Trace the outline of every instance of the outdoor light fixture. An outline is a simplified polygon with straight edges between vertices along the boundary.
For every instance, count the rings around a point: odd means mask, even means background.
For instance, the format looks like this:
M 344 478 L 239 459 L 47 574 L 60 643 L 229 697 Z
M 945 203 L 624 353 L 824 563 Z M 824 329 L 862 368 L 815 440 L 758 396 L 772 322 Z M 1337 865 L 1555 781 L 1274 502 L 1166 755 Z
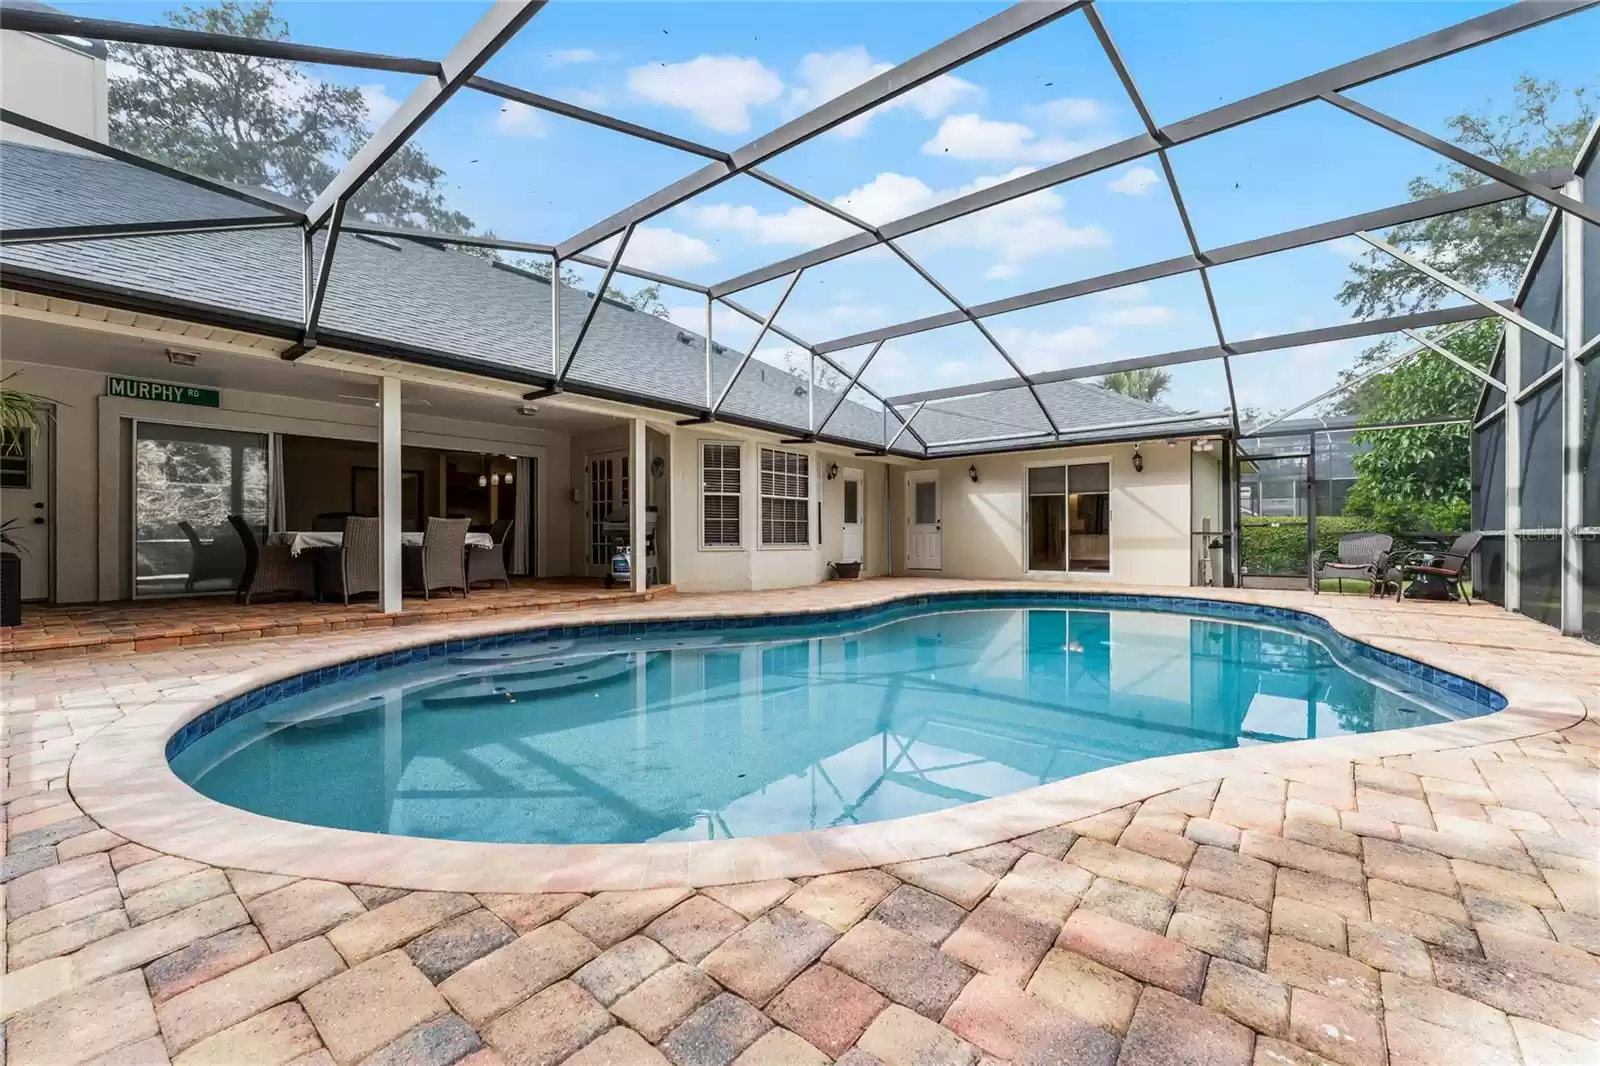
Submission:
M 830 463 L 830 464 L 827 470 L 827 479 L 830 481 L 836 479 L 838 472 L 838 467 L 836 463 Z
M 490 480 L 493 485 L 497 487 L 501 484 L 501 476 L 498 472 L 491 475 Z
M 166 348 L 166 353 L 169 363 L 179 366 L 190 367 L 196 365 L 198 358 L 197 353 L 170 348 Z
M 1142 473 L 1144 466 L 1144 460 L 1142 454 L 1137 450 L 1133 453 L 1132 460 L 1132 464 L 1136 472 Z
M 971 482 L 976 483 L 979 481 L 979 475 L 975 465 L 969 465 L 968 475 Z
M 514 476 L 512 472 L 508 472 L 503 475 L 503 481 L 507 486 L 514 484 Z
M 537 408 L 531 404 L 524 404 L 518 407 L 518 414 L 527 417 L 531 417 L 537 414 Z
M 478 478 L 478 487 L 487 487 L 488 481 L 487 476 L 480 474 Z

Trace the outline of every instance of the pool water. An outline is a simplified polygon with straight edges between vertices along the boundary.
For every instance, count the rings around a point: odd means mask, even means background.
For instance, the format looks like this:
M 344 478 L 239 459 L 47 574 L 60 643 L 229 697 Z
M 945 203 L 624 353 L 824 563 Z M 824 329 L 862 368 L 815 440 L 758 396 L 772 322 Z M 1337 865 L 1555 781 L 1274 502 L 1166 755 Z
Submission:
M 1310 631 L 1156 611 L 1013 607 L 951 610 L 925 606 L 890 611 L 875 621 L 530 640 L 513 646 L 448 655 L 346 679 L 259 706 L 193 742 L 171 758 L 177 776 L 216 801 L 274 817 L 329 827 L 460 840 L 564 843 L 635 842 L 741 837 L 863 823 L 931 812 L 1154 756 L 1422 725 L 1483 713 L 1491 707 L 1370 661 L 1339 652 Z

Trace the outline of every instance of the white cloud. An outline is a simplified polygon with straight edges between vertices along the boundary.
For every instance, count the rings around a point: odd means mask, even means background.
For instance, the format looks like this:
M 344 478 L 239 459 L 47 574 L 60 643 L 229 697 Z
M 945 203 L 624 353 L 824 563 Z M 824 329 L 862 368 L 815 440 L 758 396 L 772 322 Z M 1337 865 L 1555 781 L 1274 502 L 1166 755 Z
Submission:
M 1064 216 L 1065 202 L 1059 192 L 1047 188 L 921 232 L 918 241 L 924 245 L 988 252 L 997 257 L 989 269 L 990 278 L 1014 277 L 1027 259 L 1068 250 L 1108 247 L 1111 237 L 1097 225 L 1071 226 Z M 717 204 L 688 209 L 689 217 L 703 227 L 739 232 L 757 243 L 819 245 L 852 234 L 856 229 L 814 208 L 800 206 L 778 213 L 764 213 L 751 206 Z M 966 186 L 938 191 L 916 178 L 889 172 L 881 173 L 872 181 L 832 200 L 834 204 L 870 223 L 880 224 L 1027 173 L 1029 168 L 1019 168 L 1005 174 L 980 178 Z
M 1145 300 L 1149 292 L 1147 284 L 1134 284 L 1100 292 L 1095 295 L 1098 300 L 1110 303 L 1135 303 Z
M 1059 126 L 1075 126 L 1090 125 L 1099 121 L 1105 116 L 1106 110 L 1103 104 L 1096 100 L 1088 98 L 1065 97 L 1037 106 L 1036 111 L 1046 122 Z
M 357 87 L 367 111 L 368 120 L 373 127 L 381 126 L 400 106 L 401 101 L 389 95 L 382 84 L 368 84 Z
M 591 90 L 578 88 L 563 89 L 557 94 L 559 98 L 582 107 L 593 109 L 599 108 L 605 105 L 607 98 L 603 93 Z
M 663 105 L 689 110 L 702 125 L 723 133 L 742 133 L 750 129 L 750 108 L 772 103 L 782 96 L 784 86 L 781 78 L 754 58 L 730 56 L 701 55 L 690 61 L 670 64 L 660 63 L 630 69 L 628 77 L 629 88 L 641 97 Z
M 689 216 L 699 225 L 705 228 L 737 232 L 758 244 L 796 244 L 811 245 L 829 242 L 855 232 L 855 228 L 815 208 L 801 204 L 780 213 L 763 213 L 751 205 L 713 204 L 688 209 Z
M 1162 305 L 1141 304 L 1117 308 L 1096 314 L 1095 320 L 1107 326 L 1120 327 L 1161 325 L 1171 322 L 1175 316 L 1173 309 Z
M 622 264 L 645 270 L 665 272 L 712 263 L 717 258 L 713 249 L 701 239 L 664 227 L 641 226 L 635 229 L 623 256 Z M 613 252 L 617 238 L 613 237 L 597 245 L 590 253 L 597 257 L 609 259 Z
M 508 101 L 502 103 L 495 125 L 496 132 L 506 135 L 530 138 L 541 138 L 547 135 L 550 127 L 546 116 L 538 110 L 523 104 Z
M 1088 358 L 1105 352 L 1112 338 L 1106 331 L 1092 325 L 1077 324 L 1055 330 L 1018 328 L 996 329 L 996 337 L 1008 351 L 1027 371 L 1054 369 L 1083 362 Z
M 1135 166 L 1117 178 L 1108 183 L 1107 187 L 1110 191 L 1121 194 L 1135 196 L 1143 196 L 1152 188 L 1161 182 L 1155 171 L 1146 166 Z
M 946 116 L 933 138 L 922 144 L 922 153 L 932 155 L 947 155 L 958 159 L 1006 162 L 1060 162 L 1098 146 L 1103 142 L 1067 140 L 1055 137 L 1039 137 L 1031 127 L 1023 123 L 986 119 L 975 113 Z
M 789 103 L 795 112 L 808 110 L 836 97 L 892 68 L 893 64 L 873 59 L 864 47 L 858 45 L 826 53 L 812 52 L 802 58 L 796 70 L 797 84 L 790 90 Z M 852 140 L 865 134 L 873 118 L 890 111 L 909 108 L 928 119 L 940 117 L 962 100 L 982 98 L 984 92 L 976 85 L 953 75 L 942 75 L 835 128 L 832 134 Z
M 600 58 L 600 54 L 593 49 L 581 48 L 557 49 L 548 54 L 548 62 L 554 66 L 562 66 L 597 62 Z
M 1347 260 L 1353 260 L 1362 258 L 1372 251 L 1372 247 L 1358 237 L 1352 236 L 1344 236 L 1328 242 L 1327 248 L 1337 256 Z

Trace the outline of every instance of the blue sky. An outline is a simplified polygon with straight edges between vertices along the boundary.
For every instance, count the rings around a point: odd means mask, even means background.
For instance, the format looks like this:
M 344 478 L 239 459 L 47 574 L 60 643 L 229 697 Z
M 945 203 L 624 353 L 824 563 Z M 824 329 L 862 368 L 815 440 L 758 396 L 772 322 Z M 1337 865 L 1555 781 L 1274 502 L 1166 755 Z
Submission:
M 732 148 L 999 10 L 1001 5 L 962 3 L 583 3 L 555 0 L 489 65 L 486 75 L 721 148 Z M 771 172 L 874 222 L 886 222 L 969 190 L 1139 132 L 1138 119 L 1081 13 L 1068 16 L 767 165 Z M 1158 122 L 1168 123 L 1471 17 L 1496 5 L 1448 3 L 1157 3 L 1105 0 L 1099 8 Z M 451 204 L 504 237 L 554 243 L 704 164 L 694 156 L 465 92 L 425 126 L 417 141 L 448 173 Z M 1406 181 L 1439 167 L 1432 154 L 1320 103 L 1173 150 L 1172 159 L 1202 246 L 1220 245 L 1406 200 Z M 905 238 L 902 246 L 972 304 L 1185 253 L 1186 241 L 1153 157 Z M 708 191 L 642 226 L 624 261 L 708 284 L 849 234 L 849 228 L 746 177 Z M 1028 370 L 1047 370 L 1209 344 L 1215 340 L 1196 275 L 993 318 L 988 324 Z M 1600 84 L 1600 11 L 1591 11 L 1353 91 L 1354 97 L 1438 134 L 1463 107 L 1504 108 L 1523 72 L 1572 84 Z M 1334 296 L 1355 248 L 1346 240 L 1214 270 L 1226 334 L 1235 340 L 1331 324 L 1349 318 Z M 803 276 L 777 321 L 813 343 L 949 309 L 947 301 L 881 250 L 834 262 Z M 480 3 L 280 3 L 297 41 L 439 57 L 484 9 Z M 1004 376 L 1006 367 L 969 326 L 891 341 L 864 378 L 888 393 Z M 1351 342 L 1235 361 L 1241 402 L 1276 411 L 1326 388 L 1364 345 Z M 1170 404 L 1212 410 L 1228 402 L 1218 364 L 1175 367 Z M 315 68 L 315 75 L 363 87 L 378 118 L 415 84 L 404 76 Z M 65 4 L 85 14 L 153 22 L 169 4 Z M 700 329 L 704 307 L 692 293 L 663 291 L 676 320 Z M 738 347 L 753 339 L 754 325 L 719 311 L 718 338 Z M 780 281 L 741 293 L 740 302 L 765 313 L 783 291 Z M 839 354 L 851 369 L 866 352 Z

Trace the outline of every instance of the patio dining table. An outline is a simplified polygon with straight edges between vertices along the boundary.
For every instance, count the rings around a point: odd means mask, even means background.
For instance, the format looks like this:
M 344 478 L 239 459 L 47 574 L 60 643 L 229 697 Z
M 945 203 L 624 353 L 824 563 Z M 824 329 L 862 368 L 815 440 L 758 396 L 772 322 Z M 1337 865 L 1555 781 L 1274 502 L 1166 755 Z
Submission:
M 343 531 L 281 531 L 268 534 L 267 543 L 277 545 L 287 545 L 292 556 L 298 556 L 307 549 L 338 548 L 342 546 Z M 466 536 L 466 545 L 471 548 L 490 549 L 495 546 L 490 534 L 482 532 L 469 532 Z M 401 543 L 406 546 L 420 546 L 423 542 L 423 534 L 419 532 L 402 532 Z

